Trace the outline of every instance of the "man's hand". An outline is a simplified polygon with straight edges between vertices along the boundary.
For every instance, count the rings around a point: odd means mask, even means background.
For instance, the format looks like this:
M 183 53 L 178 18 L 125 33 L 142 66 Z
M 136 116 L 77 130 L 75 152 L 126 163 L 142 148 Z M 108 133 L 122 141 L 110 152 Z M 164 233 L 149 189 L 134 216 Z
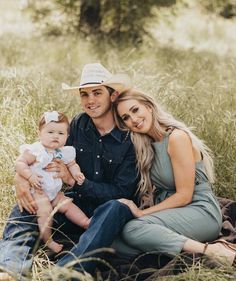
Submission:
M 17 174 L 16 174 L 14 179 L 15 183 L 16 199 L 18 205 L 21 212 L 22 212 L 24 208 L 26 210 L 31 214 L 36 214 L 37 209 L 37 205 L 33 198 L 31 193 L 30 190 L 31 187 L 29 181 L 25 179 Z
M 55 178 L 61 178 L 63 182 L 71 186 L 73 186 L 75 183 L 75 181 L 69 171 L 67 167 L 62 160 L 58 159 L 54 159 L 50 164 L 49 163 L 45 169 L 45 171 L 52 172 L 56 172 L 56 176 L 53 177 Z

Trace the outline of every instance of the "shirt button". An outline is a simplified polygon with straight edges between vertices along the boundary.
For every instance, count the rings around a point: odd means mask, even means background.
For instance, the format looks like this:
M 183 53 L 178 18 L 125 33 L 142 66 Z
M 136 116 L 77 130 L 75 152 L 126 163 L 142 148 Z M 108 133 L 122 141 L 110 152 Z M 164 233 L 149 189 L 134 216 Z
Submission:
M 96 174 L 98 174 L 97 170 L 95 173 Z
M 99 142 L 102 142 L 102 139 L 99 139 Z
M 97 155 L 97 158 L 100 158 L 100 155 Z
M 77 196 L 80 198 L 83 196 L 80 194 Z
M 111 164 L 112 160 L 112 159 L 110 159 L 109 161 Z
M 80 151 L 82 152 L 83 150 L 81 147 Z

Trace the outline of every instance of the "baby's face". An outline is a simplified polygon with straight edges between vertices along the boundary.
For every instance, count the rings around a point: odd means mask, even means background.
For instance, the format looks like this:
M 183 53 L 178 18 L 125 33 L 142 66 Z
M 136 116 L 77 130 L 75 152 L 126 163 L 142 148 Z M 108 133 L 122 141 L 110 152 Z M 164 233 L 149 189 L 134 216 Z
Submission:
M 40 141 L 45 148 L 50 150 L 55 149 L 57 149 L 64 146 L 66 142 L 68 135 L 68 127 L 67 123 L 62 123 L 50 122 L 42 127 L 39 133 L 39 137 Z

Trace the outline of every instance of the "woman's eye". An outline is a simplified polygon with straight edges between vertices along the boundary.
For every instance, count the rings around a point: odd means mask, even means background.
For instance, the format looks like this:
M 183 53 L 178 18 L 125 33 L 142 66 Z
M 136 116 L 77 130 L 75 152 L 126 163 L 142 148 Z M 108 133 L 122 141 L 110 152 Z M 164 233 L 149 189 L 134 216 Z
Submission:
M 127 116 L 125 116 L 121 119 L 123 119 L 123 121 L 127 121 L 129 117 Z
M 133 108 L 132 112 L 135 113 L 137 112 L 139 108 L 138 107 L 134 107 L 136 108 Z

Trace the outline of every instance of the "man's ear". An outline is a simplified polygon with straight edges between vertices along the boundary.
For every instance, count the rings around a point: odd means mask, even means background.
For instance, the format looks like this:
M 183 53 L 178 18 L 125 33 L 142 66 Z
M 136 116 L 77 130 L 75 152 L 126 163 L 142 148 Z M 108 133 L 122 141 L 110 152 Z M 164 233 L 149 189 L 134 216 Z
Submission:
M 114 91 L 111 95 L 111 102 L 114 102 L 118 96 L 119 94 L 119 92 L 118 91 Z

